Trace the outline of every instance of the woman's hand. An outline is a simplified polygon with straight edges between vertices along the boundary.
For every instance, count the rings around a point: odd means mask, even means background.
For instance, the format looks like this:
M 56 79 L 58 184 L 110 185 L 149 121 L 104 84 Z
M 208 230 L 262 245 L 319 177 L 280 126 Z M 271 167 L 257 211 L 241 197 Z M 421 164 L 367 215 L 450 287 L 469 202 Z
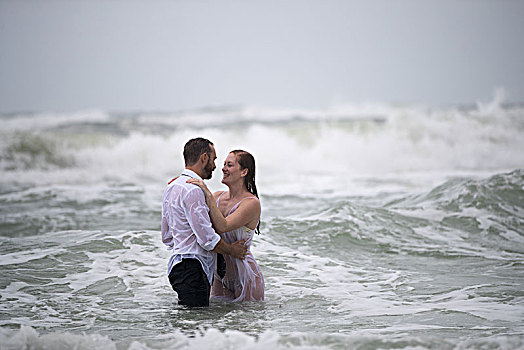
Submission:
M 210 196 L 211 198 L 213 197 L 212 194 L 208 188 L 202 180 L 194 178 L 191 178 L 186 181 L 186 182 L 192 184 L 193 184 L 201 188 L 203 191 L 207 200 Z

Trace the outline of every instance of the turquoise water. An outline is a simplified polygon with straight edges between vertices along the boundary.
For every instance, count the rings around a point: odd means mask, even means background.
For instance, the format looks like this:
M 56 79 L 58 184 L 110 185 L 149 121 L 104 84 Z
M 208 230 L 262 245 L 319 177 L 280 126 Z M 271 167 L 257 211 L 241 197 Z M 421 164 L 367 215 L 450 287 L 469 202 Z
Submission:
M 431 348 L 436 349 L 516 349 L 524 346 L 524 135 L 524 109 L 518 106 L 473 106 L 469 108 L 429 109 L 418 106 L 399 107 L 374 105 L 341 107 L 329 110 L 210 109 L 178 113 L 148 113 L 120 114 L 91 111 L 68 114 L 17 114 L 1 116 L 0 181 L 0 349 L 38 348 L 164 349 L 168 348 L 329 349 Z M 257 161 L 257 184 L 262 197 L 262 234 L 254 239 L 253 251 L 266 279 L 266 301 L 237 304 L 215 302 L 207 309 L 187 309 L 179 306 L 165 275 L 168 254 L 160 240 L 160 199 L 165 183 L 182 169 L 181 146 L 193 136 L 206 136 L 216 144 L 219 166 L 230 149 L 243 148 L 253 153 Z M 220 189 L 220 165 L 208 185 L 214 190 Z

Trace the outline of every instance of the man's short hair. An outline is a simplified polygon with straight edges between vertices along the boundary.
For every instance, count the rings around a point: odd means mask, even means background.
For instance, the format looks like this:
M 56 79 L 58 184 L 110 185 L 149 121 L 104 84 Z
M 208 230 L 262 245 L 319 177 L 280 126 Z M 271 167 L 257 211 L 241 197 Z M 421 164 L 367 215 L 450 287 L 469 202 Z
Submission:
M 206 139 L 202 138 L 195 138 L 190 140 L 185 144 L 183 154 L 186 167 L 187 166 L 194 165 L 202 154 L 206 153 L 211 156 L 211 147 L 213 144 L 212 142 Z

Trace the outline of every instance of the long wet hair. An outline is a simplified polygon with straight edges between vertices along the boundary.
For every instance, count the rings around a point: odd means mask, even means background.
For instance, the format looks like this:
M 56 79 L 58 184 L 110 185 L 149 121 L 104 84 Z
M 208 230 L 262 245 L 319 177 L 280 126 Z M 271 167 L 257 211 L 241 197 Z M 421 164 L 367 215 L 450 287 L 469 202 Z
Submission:
M 259 198 L 257 188 L 255 182 L 255 161 L 253 156 L 249 152 L 242 150 L 235 150 L 230 152 L 236 156 L 237 161 L 241 167 L 242 170 L 247 168 L 248 172 L 244 179 L 244 184 L 246 188 L 250 193 Z M 254 233 L 260 234 L 260 219 Z

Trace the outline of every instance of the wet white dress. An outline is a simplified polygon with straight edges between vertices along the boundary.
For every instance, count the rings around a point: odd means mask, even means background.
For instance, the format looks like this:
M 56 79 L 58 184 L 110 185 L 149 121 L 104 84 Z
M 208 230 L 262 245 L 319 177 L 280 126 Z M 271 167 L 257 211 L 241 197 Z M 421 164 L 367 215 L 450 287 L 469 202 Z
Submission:
M 264 300 L 264 280 L 259 266 L 251 253 L 250 248 L 253 239 L 254 231 L 244 226 L 242 227 L 219 235 L 228 243 L 233 243 L 240 240 L 246 239 L 246 245 L 248 245 L 248 251 L 244 260 L 232 258 L 228 255 L 224 255 L 226 263 L 226 272 L 222 280 L 215 271 L 213 284 L 211 290 L 211 298 L 235 302 L 248 301 L 260 301 Z M 238 207 L 241 202 L 245 200 L 259 200 L 255 197 L 247 197 L 238 202 L 230 211 L 227 216 L 231 215 Z M 217 200 L 217 206 L 219 205 L 220 197 L 226 192 L 223 192 Z

